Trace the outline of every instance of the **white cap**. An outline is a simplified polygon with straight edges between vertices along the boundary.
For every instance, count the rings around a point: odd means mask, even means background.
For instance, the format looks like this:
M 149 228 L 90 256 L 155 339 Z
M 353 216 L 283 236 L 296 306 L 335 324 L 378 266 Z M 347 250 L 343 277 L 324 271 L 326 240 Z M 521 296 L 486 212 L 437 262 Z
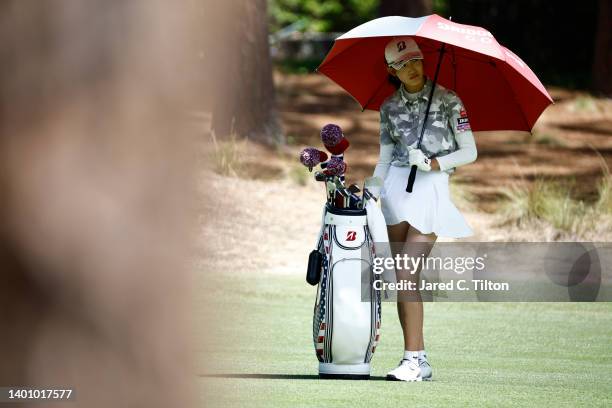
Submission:
M 398 70 L 402 68 L 407 61 L 414 59 L 424 59 L 423 55 L 414 39 L 409 36 L 402 36 L 400 37 L 395 37 L 385 46 L 385 58 L 388 65 Z

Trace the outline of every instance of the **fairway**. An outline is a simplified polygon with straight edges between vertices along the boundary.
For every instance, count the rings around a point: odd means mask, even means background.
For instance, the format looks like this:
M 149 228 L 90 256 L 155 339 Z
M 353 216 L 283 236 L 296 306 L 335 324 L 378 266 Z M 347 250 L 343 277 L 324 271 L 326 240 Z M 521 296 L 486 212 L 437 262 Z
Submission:
M 381 342 L 372 360 L 373 378 L 369 381 L 319 380 L 311 336 L 311 327 L 315 288 L 306 284 L 302 276 L 260 274 L 256 276 L 227 274 L 200 280 L 196 303 L 196 338 L 198 390 L 202 403 L 214 406 L 307 407 L 442 406 L 612 406 L 612 303 L 429 303 L 425 305 L 425 332 L 426 346 L 434 372 L 434 381 L 419 383 L 384 382 L 387 371 L 396 366 L 402 354 L 403 344 L 394 304 L 384 303 Z

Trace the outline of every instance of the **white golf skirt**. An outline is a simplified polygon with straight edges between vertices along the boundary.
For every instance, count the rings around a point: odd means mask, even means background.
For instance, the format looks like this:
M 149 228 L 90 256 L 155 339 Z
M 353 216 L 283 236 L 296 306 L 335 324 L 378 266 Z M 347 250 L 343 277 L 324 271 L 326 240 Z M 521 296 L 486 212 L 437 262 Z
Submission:
M 451 200 L 449 190 L 449 174 L 441 171 L 422 172 L 418 169 L 412 193 L 406 193 L 406 187 L 411 167 L 401 167 L 391 165 L 387 174 L 381 194 L 381 206 L 387 225 L 394 225 L 406 221 L 423 234 L 435 233 L 438 237 L 459 238 L 471 236 L 473 232 L 460 212 Z

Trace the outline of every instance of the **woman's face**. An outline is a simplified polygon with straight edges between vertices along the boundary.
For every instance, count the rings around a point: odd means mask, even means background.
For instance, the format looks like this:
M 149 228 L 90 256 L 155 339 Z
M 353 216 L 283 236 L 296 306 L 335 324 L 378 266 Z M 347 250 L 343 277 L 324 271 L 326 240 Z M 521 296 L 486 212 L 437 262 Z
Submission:
M 415 59 L 409 61 L 404 67 L 399 70 L 395 71 L 395 74 L 405 86 L 409 91 L 417 91 L 423 88 L 425 82 L 423 72 L 423 61 L 420 59 Z

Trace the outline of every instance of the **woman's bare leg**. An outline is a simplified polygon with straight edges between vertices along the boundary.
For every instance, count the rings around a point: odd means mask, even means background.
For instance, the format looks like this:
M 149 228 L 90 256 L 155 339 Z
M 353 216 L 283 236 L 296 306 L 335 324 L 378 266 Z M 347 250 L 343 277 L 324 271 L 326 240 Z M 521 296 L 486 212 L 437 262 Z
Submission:
M 391 249 L 394 256 L 402 251 L 407 238 L 408 233 L 410 226 L 407 222 L 403 222 L 393 225 L 388 225 L 387 228 L 388 233 L 389 241 L 391 245 Z
M 420 292 L 409 292 L 409 301 L 404 301 L 398 300 L 397 304 L 399 320 L 403 331 L 405 350 L 415 351 L 424 350 L 423 327 L 423 306 Z M 413 227 L 410 227 L 407 232 L 402 253 L 411 258 L 419 258 L 428 256 L 437 238 L 435 234 L 422 234 Z M 406 270 L 399 270 L 397 275 L 399 279 L 413 281 L 418 285 L 420 273 L 422 267 L 420 263 L 417 271 L 413 274 Z

